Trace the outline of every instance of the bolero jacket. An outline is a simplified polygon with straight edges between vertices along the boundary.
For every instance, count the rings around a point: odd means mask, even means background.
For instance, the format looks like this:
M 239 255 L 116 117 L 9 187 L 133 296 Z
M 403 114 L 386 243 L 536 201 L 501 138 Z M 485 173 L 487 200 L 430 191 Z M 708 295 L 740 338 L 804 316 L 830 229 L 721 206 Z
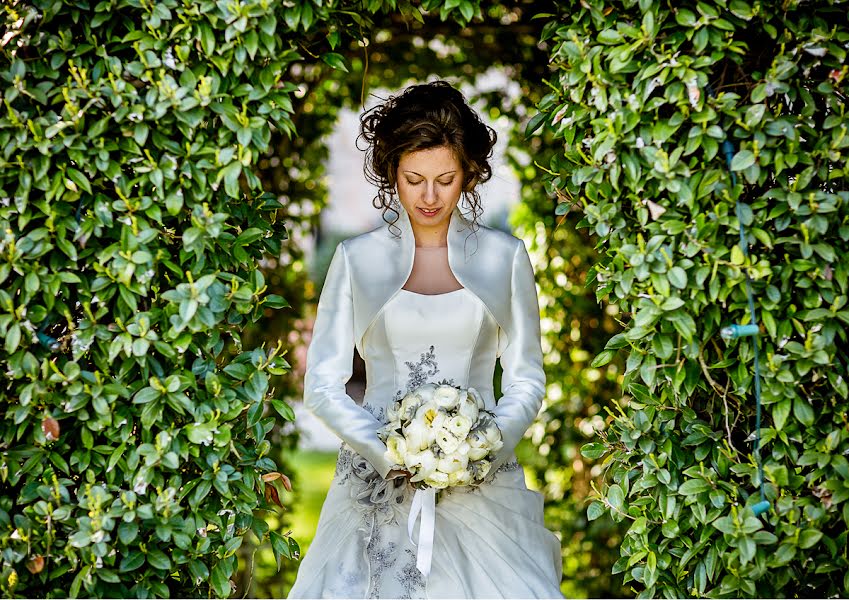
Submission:
M 376 434 L 383 423 L 349 396 L 345 386 L 352 374 L 354 347 L 363 356 L 362 338 L 384 305 L 403 287 L 412 271 L 415 254 L 415 242 L 408 214 L 403 208 L 396 223 L 401 229 L 400 239 L 385 225 L 342 241 L 335 250 L 318 303 L 311 341 L 307 352 L 304 385 L 304 404 L 324 425 L 366 459 L 384 479 L 393 465 L 384 455 L 387 447 Z M 546 377 L 543 368 L 538 298 L 532 266 L 523 241 L 508 233 L 481 225 L 475 233 L 471 231 L 469 222 L 456 206 L 451 215 L 447 237 L 449 266 L 459 283 L 480 298 L 499 326 L 497 356 L 502 366 L 501 397 L 496 400 L 495 419 L 502 433 L 503 445 L 491 467 L 492 474 L 513 455 L 516 446 L 539 412 L 545 392 Z

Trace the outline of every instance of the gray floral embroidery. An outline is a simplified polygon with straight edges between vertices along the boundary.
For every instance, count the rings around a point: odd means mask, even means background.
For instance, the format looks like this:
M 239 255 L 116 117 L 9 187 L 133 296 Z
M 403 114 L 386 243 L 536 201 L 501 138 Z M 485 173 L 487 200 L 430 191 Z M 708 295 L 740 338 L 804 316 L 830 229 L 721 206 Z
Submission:
M 435 354 L 434 345 L 430 345 L 427 352 L 420 353 L 420 358 L 418 362 L 404 361 L 410 371 L 408 377 L 405 389 L 399 389 L 396 393 L 392 401 L 393 403 L 400 400 L 405 395 L 421 385 L 428 383 L 430 378 L 436 375 L 439 371 Z M 444 378 L 434 383 L 439 385 L 443 384 L 452 385 L 457 385 L 453 378 Z
M 385 571 L 394 571 L 396 580 L 403 587 L 403 594 L 396 597 L 403 599 L 421 598 L 425 596 L 425 591 L 426 582 L 416 566 L 416 554 L 408 548 L 404 549 L 404 553 L 401 557 L 397 551 L 398 545 L 394 542 L 383 543 L 383 530 L 377 526 L 367 546 L 367 553 L 370 564 L 369 598 L 379 598 L 384 596 L 382 588 Z M 396 566 L 400 558 L 404 558 L 404 563 L 401 567 Z
M 380 586 L 383 579 L 383 574 L 386 569 L 391 569 L 397 560 L 395 551 L 396 545 L 391 542 L 381 549 L 381 538 L 382 530 L 379 526 L 373 529 L 373 535 L 367 547 L 367 553 L 370 563 L 370 571 L 371 575 L 369 585 L 369 598 L 379 598 L 381 594 Z
M 337 460 L 334 477 L 338 483 L 344 483 L 349 478 L 351 471 L 351 462 L 354 452 L 348 448 L 346 444 L 343 443 L 340 449 Z
M 377 420 L 385 424 L 387 421 L 386 416 L 386 412 L 385 408 L 381 406 L 377 407 L 373 406 L 370 403 L 366 402 L 361 406 L 366 410 L 372 414 Z
M 422 574 L 418 569 L 416 565 L 417 559 L 416 555 L 411 549 L 405 549 L 406 561 L 403 567 L 397 573 L 397 578 L 404 588 L 406 594 L 401 598 L 416 598 L 424 596 L 424 590 L 426 586 L 426 582 Z
M 434 345 L 431 345 L 426 353 L 421 353 L 419 362 L 414 363 L 406 360 L 405 363 L 410 370 L 407 386 L 407 392 L 427 382 L 428 378 L 434 376 L 439 370 L 437 366 L 434 351 Z M 427 370 L 428 366 L 432 369 Z

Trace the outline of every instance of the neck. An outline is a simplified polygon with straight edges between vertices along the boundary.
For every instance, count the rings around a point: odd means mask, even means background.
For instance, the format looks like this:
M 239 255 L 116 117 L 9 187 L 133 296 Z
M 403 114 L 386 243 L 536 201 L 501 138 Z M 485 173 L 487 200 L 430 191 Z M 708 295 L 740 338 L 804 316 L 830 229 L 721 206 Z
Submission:
M 427 249 L 432 248 L 443 248 L 447 247 L 447 230 L 440 235 L 429 236 L 415 235 L 415 246 L 418 248 L 423 248 Z
M 410 218 L 410 224 L 412 229 L 416 247 L 425 248 L 435 248 L 447 246 L 447 240 L 450 221 L 433 228 L 425 227 L 415 224 Z

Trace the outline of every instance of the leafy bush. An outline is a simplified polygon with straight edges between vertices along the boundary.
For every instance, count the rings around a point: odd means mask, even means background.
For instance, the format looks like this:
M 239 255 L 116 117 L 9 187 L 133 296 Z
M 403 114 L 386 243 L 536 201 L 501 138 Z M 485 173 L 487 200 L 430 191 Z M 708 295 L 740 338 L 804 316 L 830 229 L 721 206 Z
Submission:
M 275 219 L 276 197 L 261 194 L 250 166 L 269 141 L 272 128 L 290 132 L 291 85 L 280 81 L 286 67 L 301 56 L 278 36 L 282 18 L 253 2 L 239 5 L 167 2 L 82 4 L 20 3 L 7 7 L 2 70 L 6 109 L 0 120 L 0 142 L 4 150 L 0 181 L 0 364 L 5 373 L 0 431 L 0 548 L 0 589 L 4 596 L 229 596 L 237 551 L 248 531 L 271 541 L 277 555 L 290 556 L 298 550 L 295 542 L 269 529 L 258 510 L 270 507 L 280 483 L 266 436 L 275 421 L 268 408 L 291 420 L 291 409 L 268 394 L 268 377 L 289 368 L 278 348 L 242 351 L 240 330 L 267 309 L 286 306 L 285 299 L 269 294 L 256 262 L 265 254 L 279 255 L 286 230 Z
M 614 572 L 622 572 L 644 596 L 836 596 L 849 594 L 849 567 L 845 552 L 849 514 L 849 431 L 846 426 L 849 235 L 849 194 L 846 190 L 845 50 L 849 34 L 844 5 L 707 1 L 663 4 L 648 1 L 588 2 L 564 5 L 562 19 L 548 23 L 546 35 L 556 42 L 551 55 L 558 72 L 553 91 L 538 103 L 543 114 L 532 126 L 548 126 L 562 140 L 564 152 L 550 162 L 549 185 L 581 203 L 586 225 L 599 239 L 600 259 L 593 276 L 598 296 L 618 305 L 626 317 L 626 331 L 611 338 L 595 362 L 599 366 L 622 350 L 626 355 L 625 396 L 602 441 L 585 445 L 584 454 L 610 467 L 607 485 L 588 510 L 589 519 L 605 514 L 630 523 Z M 751 509 L 758 500 L 753 344 L 759 344 L 765 418 L 760 436 L 765 492 L 772 508 L 758 517 Z M 760 335 L 725 341 L 718 334 L 727 324 L 748 322 L 746 275 L 751 277 Z M 733 144 L 728 163 L 721 150 L 725 139 Z M 743 225 L 748 253 L 736 245 Z

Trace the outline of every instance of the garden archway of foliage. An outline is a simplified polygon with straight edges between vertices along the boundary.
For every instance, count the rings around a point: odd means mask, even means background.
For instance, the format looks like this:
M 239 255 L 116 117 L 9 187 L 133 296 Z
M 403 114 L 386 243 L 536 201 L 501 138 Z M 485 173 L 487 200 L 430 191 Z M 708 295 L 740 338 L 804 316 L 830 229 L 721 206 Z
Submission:
M 7 6 L 2 69 L 5 114 L 0 115 L 0 284 L 0 366 L 7 372 L 0 440 L 0 476 L 7 491 L 0 498 L 0 589 L 6 595 L 228 596 L 239 549 L 248 530 L 271 542 L 277 557 L 291 555 L 297 544 L 267 529 L 261 510 L 276 466 L 268 457 L 275 412 L 290 419 L 290 409 L 268 393 L 268 379 L 289 369 L 276 348 L 242 352 L 241 333 L 268 310 L 287 306 L 287 300 L 269 293 L 257 260 L 279 254 L 286 234 L 276 196 L 264 195 L 255 168 L 275 132 L 295 136 L 296 85 L 288 77 L 301 62 L 344 69 L 343 47 L 370 31 L 372 15 L 397 13 L 416 19 L 420 11 L 404 2 L 186 2 L 69 4 L 28 2 Z M 565 148 L 548 160 L 545 190 L 571 199 L 601 242 L 603 261 L 595 268 L 598 290 L 638 322 L 608 344 L 611 351 L 630 346 L 626 380 L 631 397 L 612 421 L 607 445 L 585 447 L 587 461 L 605 455 L 613 480 L 588 516 L 630 523 L 616 568 L 652 595 L 783 593 L 796 582 L 812 582 L 818 595 L 844 589 L 846 520 L 846 433 L 838 402 L 845 402 L 845 354 L 846 207 L 843 189 L 842 55 L 846 25 L 832 29 L 803 15 L 754 14 L 744 3 L 704 3 L 670 13 L 647 2 L 604 5 L 589 0 L 549 16 L 543 30 L 558 78 L 528 130 L 544 126 Z M 750 268 L 764 324 L 764 455 L 774 511 L 754 525 L 740 508 L 754 488 L 756 469 L 743 449 L 750 429 L 751 341 L 736 341 L 726 351 L 715 338 L 724 316 L 744 318 L 742 268 Z M 736 232 L 733 203 L 739 195 L 750 207 L 751 242 L 780 250 L 775 259 L 753 245 L 750 258 L 730 254 Z M 474 1 L 423 2 L 440 19 L 466 23 L 483 15 Z M 738 149 L 741 185 L 730 190 L 717 149 L 726 131 Z M 556 412 L 535 444 L 562 444 Z M 541 478 L 554 491 L 570 473 L 540 470 Z M 725 427 L 723 400 L 740 406 L 735 427 Z M 538 237 L 533 214 L 550 215 L 541 205 L 518 217 Z M 761 52 L 777 36 L 788 36 L 779 58 Z M 548 244 L 538 242 L 555 274 L 565 269 Z M 551 315 L 559 315 L 562 293 L 552 288 Z M 591 368 L 607 368 L 613 353 L 602 353 Z M 707 100 L 706 82 L 718 89 L 718 99 Z M 664 296 L 687 298 L 674 309 Z M 567 450 L 557 465 L 575 464 Z M 717 391 L 700 381 L 706 371 Z M 838 10 L 829 22 L 846 23 Z M 634 90 L 635 106 L 621 90 Z
M 601 256 L 594 275 L 598 298 L 608 297 L 626 314 L 625 331 L 613 337 L 595 363 L 602 364 L 621 350 L 627 356 L 624 386 L 628 396 L 616 413 L 603 441 L 586 445 L 583 452 L 609 468 L 608 482 L 589 509 L 590 519 L 606 513 L 629 525 L 616 566 L 643 596 L 776 597 L 829 597 L 849 594 L 849 565 L 846 557 L 849 489 L 847 409 L 847 285 L 849 266 L 849 193 L 846 189 L 846 50 L 849 37 L 845 3 L 749 3 L 741 0 L 663 4 L 646 1 L 587 2 L 582 12 L 566 6 L 548 33 L 553 41 L 554 90 L 540 102 L 541 120 L 563 140 L 563 151 L 551 159 L 547 185 L 586 216 L 582 224 L 596 233 Z M 758 469 L 753 451 L 755 420 L 753 343 L 760 344 L 764 418 L 760 437 L 768 512 L 756 517 L 750 507 L 760 500 Z M 726 342 L 718 335 L 722 326 L 748 322 L 746 273 L 751 277 L 761 335 Z M 729 166 L 720 150 L 724 139 L 734 146 Z M 747 253 L 737 246 L 741 224 L 746 228 Z M 734 187 L 728 168 L 738 176 Z

